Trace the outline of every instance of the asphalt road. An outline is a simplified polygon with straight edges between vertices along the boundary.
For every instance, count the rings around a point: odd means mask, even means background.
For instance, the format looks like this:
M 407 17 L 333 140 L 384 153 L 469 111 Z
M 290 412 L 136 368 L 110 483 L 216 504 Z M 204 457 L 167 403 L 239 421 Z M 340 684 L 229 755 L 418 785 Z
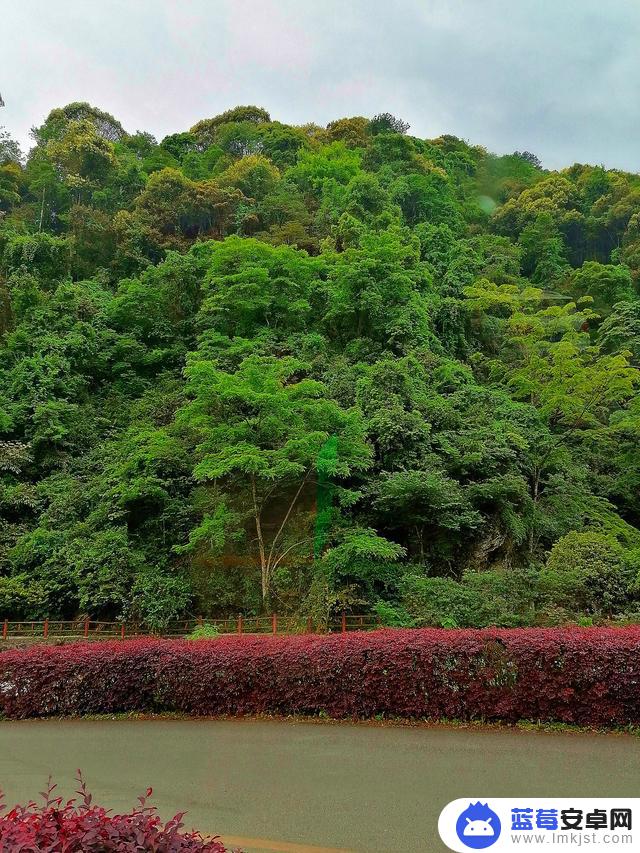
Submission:
M 286 721 L 87 720 L 0 722 L 0 786 L 9 805 L 35 797 L 52 773 L 64 794 L 72 794 L 75 769 L 80 767 L 99 802 L 123 810 L 148 786 L 154 787 L 153 800 L 165 818 L 186 808 L 188 823 L 205 832 L 220 834 L 229 845 L 241 845 L 245 850 L 278 853 L 323 853 L 348 850 L 363 853 L 422 853 L 446 849 L 437 838 L 437 817 L 444 804 L 458 797 L 543 796 L 637 796 L 640 789 L 640 738 L 619 734 L 606 735 L 447 728 L 412 728 Z

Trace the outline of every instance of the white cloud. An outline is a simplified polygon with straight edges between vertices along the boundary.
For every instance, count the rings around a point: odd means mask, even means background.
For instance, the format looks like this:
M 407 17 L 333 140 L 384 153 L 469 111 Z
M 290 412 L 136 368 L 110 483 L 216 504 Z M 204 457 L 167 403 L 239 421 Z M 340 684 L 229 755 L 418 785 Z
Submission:
M 41 122 L 51 108 L 76 100 L 87 100 L 115 114 L 128 130 L 146 129 L 160 138 L 240 103 L 258 103 L 284 122 L 324 122 L 342 116 L 391 110 L 411 122 L 413 134 L 428 136 L 450 132 L 502 153 L 524 148 L 536 152 L 549 167 L 560 167 L 576 160 L 640 170 L 640 156 L 636 142 L 640 122 L 638 37 L 640 33 L 640 4 L 621 0 L 545 0 L 360 0 L 101 0 L 100 4 L 78 0 L 24 0 L 4 3 L 0 23 L 0 89 L 6 102 L 0 120 L 25 144 L 30 126 Z

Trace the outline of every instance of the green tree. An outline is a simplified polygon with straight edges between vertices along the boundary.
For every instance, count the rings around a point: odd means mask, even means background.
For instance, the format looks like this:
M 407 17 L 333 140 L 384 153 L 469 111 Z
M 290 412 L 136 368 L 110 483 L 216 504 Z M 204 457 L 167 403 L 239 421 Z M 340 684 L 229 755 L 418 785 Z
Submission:
M 599 313 L 608 313 L 614 305 L 625 301 L 632 302 L 636 297 L 636 293 L 629 270 L 623 265 L 609 265 L 601 264 L 595 261 L 587 261 L 572 274 L 569 284 L 569 290 L 574 299 L 590 296 L 593 300 L 595 310 Z
M 368 126 L 368 131 L 373 135 L 381 133 L 394 133 L 405 134 L 411 125 L 387 112 L 378 114 L 371 119 Z
M 314 538 L 308 522 L 299 517 L 310 513 L 304 502 L 305 487 L 311 487 L 318 468 L 320 452 L 330 435 L 337 435 L 338 447 L 335 457 L 323 457 L 327 468 L 324 474 L 340 480 L 368 467 L 370 456 L 357 412 L 344 410 L 327 398 L 323 384 L 304 377 L 305 365 L 291 358 L 281 359 L 250 357 L 233 373 L 222 371 L 213 362 L 193 359 L 187 369 L 190 394 L 193 398 L 178 415 L 178 424 L 196 436 L 198 462 L 194 469 L 195 480 L 211 485 L 213 508 L 190 535 L 190 547 L 197 548 L 204 545 L 222 555 L 230 536 L 237 535 L 244 519 L 249 520 L 255 532 L 248 544 L 250 555 L 256 556 L 260 571 L 262 597 L 265 606 L 270 598 L 273 573 L 292 551 L 310 552 Z M 353 492 L 341 487 L 337 492 L 341 502 L 353 501 Z

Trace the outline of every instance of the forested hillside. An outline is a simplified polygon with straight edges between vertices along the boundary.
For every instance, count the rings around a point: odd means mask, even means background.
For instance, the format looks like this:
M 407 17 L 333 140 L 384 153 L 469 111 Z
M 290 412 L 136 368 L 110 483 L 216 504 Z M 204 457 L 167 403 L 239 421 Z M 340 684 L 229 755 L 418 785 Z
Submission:
M 278 123 L 261 107 L 238 107 L 157 142 L 149 133 L 127 133 L 115 118 L 85 103 L 52 110 L 24 157 L 7 133 L 0 135 L 0 616 L 34 618 L 85 614 L 143 620 L 152 627 L 183 614 L 286 612 L 321 623 L 336 609 L 377 612 L 389 624 L 529 625 L 630 616 L 640 611 L 640 400 L 640 176 L 583 164 L 550 173 L 528 152 L 497 156 L 449 135 L 425 141 L 411 136 L 405 123 L 387 114 L 295 127 Z

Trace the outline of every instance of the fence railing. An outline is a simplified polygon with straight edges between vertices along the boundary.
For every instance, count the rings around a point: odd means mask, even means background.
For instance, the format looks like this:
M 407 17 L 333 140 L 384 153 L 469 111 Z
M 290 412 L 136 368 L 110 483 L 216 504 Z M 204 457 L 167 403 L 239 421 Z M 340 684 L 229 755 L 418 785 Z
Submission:
M 343 633 L 356 630 L 370 630 L 380 627 L 380 620 L 376 616 L 342 613 L 338 618 L 331 620 L 326 630 L 322 630 L 310 619 L 302 621 L 297 617 L 274 614 L 269 616 L 247 617 L 240 615 L 230 618 L 206 618 L 202 617 L 180 620 L 169 623 L 163 630 L 155 632 L 143 626 L 119 621 L 97 621 L 88 618 L 64 621 L 47 619 L 43 621 L 17 621 L 5 620 L 1 623 L 0 639 L 36 639 L 41 640 L 64 639 L 122 639 L 141 636 L 184 637 L 189 635 L 197 628 L 205 625 L 214 626 L 220 634 L 265 634 L 332 633 Z

